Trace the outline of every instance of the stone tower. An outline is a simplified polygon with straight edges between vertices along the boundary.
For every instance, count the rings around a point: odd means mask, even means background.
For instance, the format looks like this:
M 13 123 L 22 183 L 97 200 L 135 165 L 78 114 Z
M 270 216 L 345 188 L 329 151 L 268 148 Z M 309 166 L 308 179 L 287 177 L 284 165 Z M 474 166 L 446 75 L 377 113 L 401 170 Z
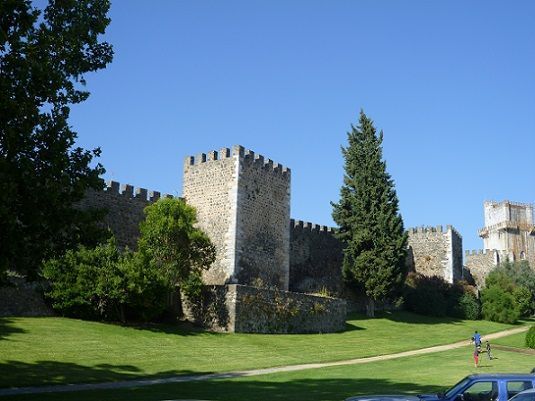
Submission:
M 409 248 L 408 259 L 409 268 L 414 271 L 428 277 L 437 276 L 442 278 L 449 283 L 462 279 L 462 237 L 452 225 L 447 225 L 445 231 L 443 226 L 410 228 L 408 231 L 408 244 Z
M 290 170 L 238 145 L 231 149 L 223 148 L 220 152 L 212 151 L 207 154 L 186 157 L 184 165 L 183 196 L 188 204 L 196 208 L 199 228 L 206 232 L 216 247 L 216 260 L 204 277 L 206 284 L 218 284 L 235 283 L 247 285 L 261 283 L 265 286 L 288 290 L 289 283 L 290 213 Z
M 535 230 L 533 210 L 533 205 L 512 202 L 508 201 L 496 202 L 484 202 L 484 207 L 485 227 L 479 230 L 479 236 L 484 240 L 484 249 L 495 250 L 499 252 L 500 257 L 508 257 L 511 261 L 528 260 L 533 268 L 535 268 Z

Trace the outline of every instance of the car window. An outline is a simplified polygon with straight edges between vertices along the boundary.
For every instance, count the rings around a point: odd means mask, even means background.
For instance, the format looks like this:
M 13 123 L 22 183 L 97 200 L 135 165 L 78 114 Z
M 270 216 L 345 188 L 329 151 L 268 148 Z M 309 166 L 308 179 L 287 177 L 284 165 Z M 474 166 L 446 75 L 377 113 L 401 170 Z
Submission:
M 514 399 L 514 401 L 535 401 L 535 392 L 531 392 L 526 394 L 521 394 L 517 395 Z
M 507 390 L 508 398 L 509 398 L 522 391 L 533 388 L 532 383 L 529 381 L 510 381 L 508 382 L 507 383 Z
M 498 397 L 498 387 L 496 381 L 478 381 L 473 384 L 465 390 L 463 394 L 464 398 L 464 401 L 496 401 Z
M 465 378 L 456 384 L 451 388 L 444 393 L 444 397 L 449 398 L 450 398 L 459 392 L 459 390 L 463 388 L 470 380 L 469 378 Z

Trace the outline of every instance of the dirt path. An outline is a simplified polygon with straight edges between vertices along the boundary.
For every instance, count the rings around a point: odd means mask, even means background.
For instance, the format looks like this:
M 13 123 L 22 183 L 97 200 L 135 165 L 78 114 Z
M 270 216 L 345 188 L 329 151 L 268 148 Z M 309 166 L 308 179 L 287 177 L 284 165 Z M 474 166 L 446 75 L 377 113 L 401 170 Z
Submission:
M 88 390 L 119 389 L 124 388 L 147 386 L 159 384 L 176 383 L 195 381 L 202 381 L 218 379 L 224 379 L 253 376 L 283 372 L 289 372 L 309 369 L 370 363 L 380 361 L 396 359 L 411 356 L 427 354 L 445 351 L 460 348 L 469 345 L 468 340 L 464 340 L 455 343 L 396 353 L 376 356 L 331 362 L 321 363 L 314 363 L 295 365 L 249 370 L 199 375 L 176 376 L 158 379 L 144 379 L 112 382 L 85 384 L 73 384 L 33 387 L 24 387 L 18 388 L 0 389 L 0 396 L 45 393 L 68 392 L 74 392 Z M 483 336 L 485 340 L 492 340 L 527 331 L 529 327 L 524 326 L 517 328 L 503 331 Z

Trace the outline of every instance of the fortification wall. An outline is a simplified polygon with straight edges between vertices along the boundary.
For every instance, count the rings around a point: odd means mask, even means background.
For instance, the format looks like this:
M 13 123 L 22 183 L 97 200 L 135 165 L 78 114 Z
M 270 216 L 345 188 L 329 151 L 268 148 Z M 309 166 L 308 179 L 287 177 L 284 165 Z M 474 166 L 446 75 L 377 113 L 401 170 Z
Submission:
M 485 285 L 485 279 L 489 272 L 496 267 L 499 262 L 500 258 L 498 251 L 494 250 L 467 250 L 465 253 L 465 262 L 466 268 L 470 273 L 477 287 L 481 290 Z
M 234 281 L 235 265 L 235 253 L 236 245 L 235 240 L 237 211 L 236 207 L 237 197 L 237 184 L 239 155 L 231 152 L 229 148 L 224 148 L 219 151 L 212 151 L 207 154 L 202 153 L 196 156 L 187 156 L 184 163 L 183 188 L 182 195 L 187 203 L 196 208 L 198 225 L 210 238 L 216 249 L 216 260 L 209 270 L 205 272 L 203 278 L 206 284 L 223 284 Z
M 161 196 L 160 192 L 156 191 L 149 191 L 143 188 L 135 188 L 131 185 L 127 184 L 122 185 L 114 181 L 108 181 L 104 190 L 100 191 L 88 190 L 85 196 L 77 205 L 82 208 L 92 208 L 105 209 L 107 213 L 102 223 L 113 232 L 117 240 L 119 246 L 135 249 L 137 245 L 137 240 L 139 236 L 139 223 L 144 220 L 144 215 L 143 211 L 146 206 L 158 200 Z M 166 197 L 173 197 L 170 195 L 163 195 Z
M 257 333 L 325 333 L 339 331 L 345 329 L 346 307 L 346 302 L 340 299 L 327 297 L 322 297 L 271 289 L 262 289 L 234 284 L 234 285 L 204 287 L 203 300 L 194 305 L 185 299 L 185 311 L 188 319 L 214 331 Z
M 343 283 L 341 269 L 343 258 L 343 247 L 339 240 L 335 238 L 333 228 L 292 219 L 290 223 L 290 291 L 305 293 L 313 293 L 325 289 L 331 294 L 340 295 L 343 289 Z
M 452 226 L 448 225 L 444 231 L 443 226 L 410 228 L 408 231 L 409 261 L 408 262 L 411 269 L 425 276 L 438 276 L 451 283 L 456 280 L 462 278 L 462 237 Z
M 290 237 L 289 233 L 290 217 L 290 185 L 291 175 L 289 169 L 239 146 L 233 148 L 240 158 L 238 184 L 236 247 L 237 260 L 236 273 L 239 284 L 249 285 L 260 279 L 265 286 L 287 290 L 289 286 L 289 261 Z

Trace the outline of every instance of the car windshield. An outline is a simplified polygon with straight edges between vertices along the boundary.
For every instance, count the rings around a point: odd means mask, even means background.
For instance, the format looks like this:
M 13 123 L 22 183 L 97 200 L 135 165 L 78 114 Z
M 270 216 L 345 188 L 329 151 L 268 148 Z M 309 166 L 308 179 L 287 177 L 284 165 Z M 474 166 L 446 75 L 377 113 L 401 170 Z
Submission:
M 465 378 L 456 384 L 451 388 L 444 393 L 444 397 L 446 398 L 450 398 L 454 395 L 458 393 L 460 389 L 464 387 L 469 381 L 469 379 L 467 378 Z

